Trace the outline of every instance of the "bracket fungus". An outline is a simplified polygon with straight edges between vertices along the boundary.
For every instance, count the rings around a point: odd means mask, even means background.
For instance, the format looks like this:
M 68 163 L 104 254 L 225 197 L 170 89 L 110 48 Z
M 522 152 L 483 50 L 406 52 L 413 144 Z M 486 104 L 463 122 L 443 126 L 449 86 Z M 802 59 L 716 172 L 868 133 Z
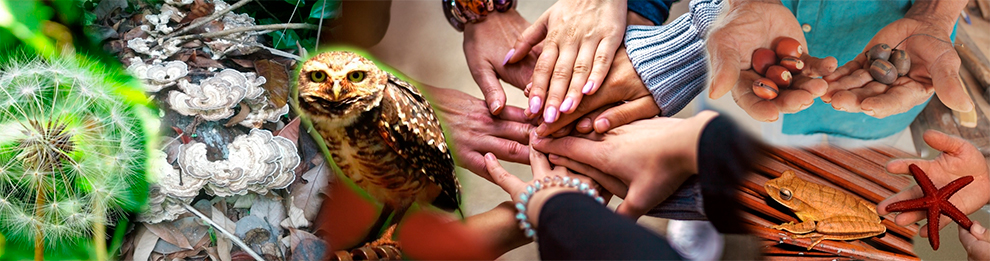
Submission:
M 254 73 L 242 73 L 232 69 L 225 69 L 212 77 L 202 80 L 199 85 L 191 83 L 184 79 L 177 82 L 181 91 L 170 91 L 168 101 L 172 109 L 183 115 L 190 116 L 199 116 L 208 121 L 216 121 L 228 118 L 234 114 L 233 108 L 244 99 L 256 99 L 264 93 L 262 86 L 266 81 L 264 77 L 256 77 Z
M 207 180 L 206 188 L 215 195 L 220 196 L 245 195 L 248 191 L 266 195 L 270 189 L 281 189 L 290 185 L 295 178 L 294 170 L 301 162 L 294 143 L 286 138 L 272 135 L 271 131 L 260 129 L 252 129 L 249 134 L 236 137 L 232 143 L 227 145 L 229 153 L 227 160 L 209 161 L 206 156 L 207 151 L 206 144 L 196 142 L 183 145 L 178 157 L 178 163 L 184 177 L 190 177 Z
M 131 64 L 127 69 L 131 72 L 138 78 L 143 80 L 145 84 L 145 91 L 150 92 L 157 92 L 165 88 L 175 85 L 178 79 L 185 77 L 188 73 L 188 66 L 185 62 L 179 61 L 170 61 L 163 64 L 159 63 L 151 65 L 146 64 L 137 57 L 131 58 Z

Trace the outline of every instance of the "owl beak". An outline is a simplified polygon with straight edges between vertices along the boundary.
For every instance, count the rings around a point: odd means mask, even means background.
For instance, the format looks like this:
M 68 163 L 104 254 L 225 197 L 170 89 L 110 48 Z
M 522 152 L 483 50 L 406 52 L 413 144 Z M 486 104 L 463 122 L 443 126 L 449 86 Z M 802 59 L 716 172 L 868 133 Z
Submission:
M 333 90 L 333 94 L 334 100 L 339 100 L 339 98 L 342 87 L 340 83 L 341 82 L 336 80 L 334 81 Z

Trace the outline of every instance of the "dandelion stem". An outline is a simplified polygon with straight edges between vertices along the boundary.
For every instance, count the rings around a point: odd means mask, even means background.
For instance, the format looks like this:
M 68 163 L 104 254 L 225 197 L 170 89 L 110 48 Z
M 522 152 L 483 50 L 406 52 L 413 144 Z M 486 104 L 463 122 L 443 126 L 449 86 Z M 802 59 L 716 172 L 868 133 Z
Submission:
M 104 208 L 98 207 L 94 210 L 94 216 L 97 217 L 93 224 L 94 228 L 93 233 L 94 246 L 96 253 L 96 261 L 107 261 L 106 240 L 105 213 Z
M 35 203 L 35 216 L 36 221 L 35 225 L 36 229 L 35 234 L 35 261 L 44 261 L 44 234 L 43 234 L 41 221 L 43 218 L 43 213 L 42 208 L 45 203 L 45 199 L 43 195 L 45 190 L 43 182 L 39 178 L 37 189 Z

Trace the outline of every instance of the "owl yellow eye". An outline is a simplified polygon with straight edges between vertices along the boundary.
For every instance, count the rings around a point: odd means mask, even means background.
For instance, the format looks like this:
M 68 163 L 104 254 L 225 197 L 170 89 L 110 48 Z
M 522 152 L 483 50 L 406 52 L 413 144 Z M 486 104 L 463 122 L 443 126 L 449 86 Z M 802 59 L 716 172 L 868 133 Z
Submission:
M 323 82 L 327 80 L 327 74 L 322 71 L 312 71 L 314 72 L 310 72 L 309 76 L 312 82 Z
M 348 73 L 347 77 L 350 82 L 360 82 L 364 80 L 366 76 L 366 72 L 362 71 L 354 71 L 349 73 Z

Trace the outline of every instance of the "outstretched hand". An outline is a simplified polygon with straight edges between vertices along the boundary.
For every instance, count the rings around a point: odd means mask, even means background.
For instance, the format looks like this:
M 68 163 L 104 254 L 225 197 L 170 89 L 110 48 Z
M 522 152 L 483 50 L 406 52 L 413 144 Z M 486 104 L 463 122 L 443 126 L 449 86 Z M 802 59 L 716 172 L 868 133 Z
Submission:
M 877 118 L 882 118 L 907 111 L 929 99 L 934 91 L 945 105 L 952 109 L 965 112 L 973 109 L 973 102 L 965 92 L 962 83 L 958 80 L 960 60 L 950 40 L 951 25 L 947 28 L 925 19 L 918 20 L 906 17 L 891 23 L 879 31 L 864 49 L 864 53 L 876 44 L 885 43 L 893 47 L 900 43 L 896 48 L 907 52 L 911 60 L 911 70 L 904 76 L 898 77 L 890 86 L 874 81 L 868 70 L 863 67 L 869 67 L 867 55 L 861 55 L 836 70 L 835 73 L 824 77 L 828 84 L 828 92 L 822 96 L 823 101 L 831 103 L 836 110 L 851 112 L 861 112 Z
M 816 98 L 825 94 L 828 84 L 818 77 L 832 73 L 838 64 L 834 56 L 821 59 L 808 55 L 807 51 L 800 57 L 805 63 L 805 68 L 800 75 L 794 75 L 790 89 L 781 88 L 777 97 L 771 100 L 765 100 L 755 95 L 752 90 L 752 85 L 755 80 L 761 78 L 751 67 L 752 55 L 758 48 L 771 48 L 779 38 L 788 37 L 798 40 L 803 46 L 807 47 L 806 40 L 798 22 L 790 10 L 779 3 L 751 2 L 747 1 L 732 4 L 726 16 L 712 28 L 708 40 L 707 51 L 710 58 L 711 78 L 709 90 L 710 99 L 718 99 L 730 91 L 735 102 L 753 118 L 760 121 L 771 122 L 778 120 L 780 113 L 794 113 L 810 107 Z
M 986 160 L 976 148 L 966 140 L 933 130 L 929 130 L 922 135 L 926 143 L 934 149 L 942 151 L 941 155 L 932 160 L 914 159 L 900 159 L 889 162 L 886 167 L 888 172 L 898 174 L 909 174 L 909 165 L 914 164 L 923 170 L 937 187 L 941 187 L 958 178 L 966 176 L 973 176 L 975 181 L 960 190 L 949 201 L 965 214 L 971 214 L 990 201 L 990 169 Z M 922 189 L 916 185 L 914 185 L 880 202 L 877 207 L 878 214 L 882 216 L 890 213 L 885 209 L 891 203 L 923 197 Z M 903 226 L 912 224 L 925 218 L 925 213 L 920 211 L 898 213 L 893 220 L 896 224 Z M 951 219 L 943 215 L 937 222 L 940 230 L 950 223 Z M 932 224 L 927 224 L 919 229 L 921 237 L 928 237 L 927 226 Z

